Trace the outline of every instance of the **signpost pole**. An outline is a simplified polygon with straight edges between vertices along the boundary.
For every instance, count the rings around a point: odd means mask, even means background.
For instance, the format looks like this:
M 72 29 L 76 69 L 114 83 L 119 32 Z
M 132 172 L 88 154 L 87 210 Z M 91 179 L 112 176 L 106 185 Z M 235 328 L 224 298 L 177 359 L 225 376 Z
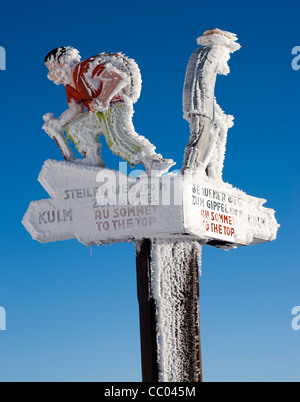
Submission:
M 138 294 L 140 314 L 141 349 L 143 382 L 159 381 L 168 382 L 202 382 L 201 346 L 200 337 L 199 302 L 199 268 L 201 248 L 196 241 L 180 241 L 156 239 L 152 240 L 147 239 L 137 244 L 137 272 Z

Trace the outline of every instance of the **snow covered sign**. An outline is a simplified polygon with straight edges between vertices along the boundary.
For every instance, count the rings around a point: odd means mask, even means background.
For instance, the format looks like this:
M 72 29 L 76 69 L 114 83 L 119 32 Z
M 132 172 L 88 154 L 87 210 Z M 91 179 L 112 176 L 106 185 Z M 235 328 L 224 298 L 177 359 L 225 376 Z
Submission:
M 52 198 L 32 202 L 23 219 L 23 223 L 34 239 L 43 243 L 48 242 L 76 238 L 85 245 L 97 245 L 107 243 L 138 240 L 147 237 L 168 237 L 172 235 L 178 235 L 183 232 L 182 205 L 180 198 L 170 197 L 174 180 L 174 176 L 153 177 L 143 174 L 137 177 L 129 177 L 124 173 L 102 168 L 54 160 L 46 160 L 39 176 L 39 181 Z M 177 178 L 177 187 L 180 192 L 180 183 Z
M 274 215 L 274 211 L 263 207 L 264 200 L 251 197 L 227 184 L 210 180 L 206 175 L 194 174 L 187 172 L 183 175 L 168 174 L 162 177 L 143 174 L 133 178 L 127 175 L 127 164 L 121 164 L 122 171 L 117 172 L 108 169 L 61 161 L 46 160 L 38 179 L 51 198 L 32 202 L 22 222 L 34 239 L 43 243 L 48 242 L 76 238 L 85 245 L 98 245 L 107 243 L 135 241 L 145 238 L 171 238 L 190 237 L 197 240 L 201 243 L 227 249 L 243 245 L 260 243 L 272 240 L 276 237 L 277 225 Z
M 226 249 L 234 248 L 244 245 L 251 245 L 275 240 L 278 228 L 278 225 L 274 215 L 276 211 L 262 206 L 267 200 L 249 196 L 244 192 L 233 187 L 227 183 L 211 179 L 207 176 L 199 172 L 195 173 L 186 172 L 183 178 L 183 206 L 184 228 L 185 232 L 197 237 L 201 244 L 205 244 Z
M 132 123 L 133 105 L 139 98 L 141 87 L 140 71 L 135 61 L 119 53 L 101 53 L 81 62 L 79 52 L 71 47 L 56 48 L 45 57 L 45 64 L 49 70 L 48 79 L 65 86 L 69 108 L 56 119 L 50 112 L 44 115 L 44 130 L 56 142 L 66 161 L 46 160 L 39 176 L 39 181 L 51 198 L 31 202 L 22 222 L 34 239 L 44 243 L 75 238 L 86 245 L 98 245 L 115 242 L 134 241 L 136 246 L 138 294 L 140 309 L 142 368 L 144 381 L 202 381 L 199 316 L 199 268 L 201 264 L 201 244 L 226 249 L 272 241 L 276 238 L 278 227 L 274 210 L 264 207 L 265 200 L 251 196 L 223 181 L 222 174 L 228 129 L 233 126 L 233 116 L 225 114 L 216 101 L 214 91 L 217 74 L 228 75 L 230 54 L 241 48 L 234 33 L 211 28 L 198 38 L 199 46 L 189 60 L 184 83 L 183 96 L 184 117 L 190 124 L 190 137 L 185 150 L 181 171 L 168 172 L 175 163 L 172 159 L 164 159 L 146 138 L 136 133 Z M 103 135 L 111 151 L 133 165 L 143 164 L 146 171 L 128 175 L 126 161 L 119 171 L 108 169 L 102 158 L 99 138 Z M 68 141 L 72 141 L 82 158 L 76 159 Z

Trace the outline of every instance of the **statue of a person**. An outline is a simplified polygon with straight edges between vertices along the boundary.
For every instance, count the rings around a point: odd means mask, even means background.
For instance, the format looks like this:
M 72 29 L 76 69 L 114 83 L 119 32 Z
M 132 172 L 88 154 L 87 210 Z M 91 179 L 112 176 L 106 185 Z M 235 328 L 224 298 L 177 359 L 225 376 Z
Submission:
M 139 98 L 141 89 L 141 77 L 139 68 L 133 59 L 129 59 L 120 53 L 101 53 L 81 62 L 79 52 L 71 47 L 62 47 L 53 50 L 46 56 L 45 63 L 49 70 L 48 78 L 58 85 L 62 84 L 65 86 L 69 108 L 57 119 L 50 113 L 44 115 L 45 124 L 43 128 L 50 136 L 56 140 L 66 160 L 74 161 L 74 156 L 63 133 L 66 131 L 67 136 L 75 145 L 79 153 L 84 156 L 83 162 L 96 166 L 104 166 L 100 152 L 99 136 L 103 133 L 111 151 L 126 160 L 132 165 L 142 163 L 148 172 L 155 170 L 163 173 L 168 171 L 175 163 L 170 159 L 165 159 L 155 152 L 155 147 L 144 137 L 136 133 L 132 122 L 133 104 Z
M 225 115 L 215 99 L 214 93 L 216 78 L 217 74 L 227 75 L 229 71 L 228 61 L 231 53 L 239 49 L 240 45 L 236 42 L 237 38 L 235 34 L 217 29 L 212 29 L 205 32 L 205 34 L 197 39 L 197 43 L 204 46 L 197 48 L 190 58 L 186 73 L 183 94 L 183 104 L 184 118 L 190 123 L 190 137 L 189 142 L 185 150 L 184 160 L 182 170 L 189 169 L 201 169 L 206 171 L 207 175 L 216 178 L 221 178 L 224 158 L 226 141 L 228 128 L 232 127 L 233 123 L 233 116 Z

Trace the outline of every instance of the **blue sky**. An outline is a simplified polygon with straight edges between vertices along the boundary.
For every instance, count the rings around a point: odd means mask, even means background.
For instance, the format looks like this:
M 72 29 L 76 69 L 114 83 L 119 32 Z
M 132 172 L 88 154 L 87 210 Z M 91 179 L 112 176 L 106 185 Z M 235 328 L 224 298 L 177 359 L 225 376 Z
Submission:
M 189 133 L 188 123 L 182 118 L 182 90 L 185 71 L 190 55 L 197 48 L 196 39 L 207 29 L 215 27 L 237 33 L 242 48 L 230 60 L 231 75 L 218 77 L 216 88 L 217 101 L 225 112 L 235 116 L 235 126 L 229 131 L 224 173 L 224 180 L 254 196 L 268 199 L 266 206 L 276 209 L 276 218 L 281 225 L 277 240 L 272 243 L 242 248 L 228 252 L 208 247 L 203 248 L 203 262 L 200 292 L 203 367 L 205 381 L 300 381 L 300 333 L 291 329 L 292 307 L 300 305 L 299 244 L 299 144 L 300 72 L 291 68 L 293 46 L 300 46 L 299 1 L 271 2 L 254 1 L 246 4 L 239 1 L 155 1 L 144 3 L 139 1 L 86 3 L 54 0 L 47 5 L 39 1 L 7 2 L 2 5 L 0 19 L 0 46 L 5 47 L 7 59 L 6 71 L 0 71 L 0 114 L 2 146 L 0 169 L 2 188 L 0 216 L 0 305 L 7 310 L 7 331 L 0 331 L 0 381 L 141 381 L 138 310 L 136 284 L 134 244 L 125 244 L 88 248 L 74 240 L 43 245 L 33 240 L 20 223 L 31 201 L 47 197 L 37 178 L 45 159 L 62 159 L 56 144 L 42 131 L 43 113 L 52 112 L 57 116 L 66 109 L 64 89 L 56 86 L 47 79 L 43 58 L 51 49 L 69 44 L 80 50 L 83 59 L 103 51 L 121 51 L 136 60 L 141 70 L 143 81 L 141 97 L 135 107 L 134 122 L 136 131 L 150 139 L 164 156 L 175 160 L 180 168 Z M 104 159 L 111 168 L 118 167 L 119 160 L 104 147 Z

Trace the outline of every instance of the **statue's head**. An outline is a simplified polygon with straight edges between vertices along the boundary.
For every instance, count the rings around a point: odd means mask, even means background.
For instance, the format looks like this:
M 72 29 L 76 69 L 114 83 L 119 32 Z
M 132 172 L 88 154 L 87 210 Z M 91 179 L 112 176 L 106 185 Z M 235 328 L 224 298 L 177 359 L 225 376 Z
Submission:
M 241 46 L 237 42 L 238 39 L 236 35 L 227 31 L 223 31 L 217 28 L 208 30 L 201 36 L 196 40 L 199 45 L 207 46 L 215 49 L 218 53 L 218 59 L 217 74 L 227 75 L 230 71 L 229 69 L 228 62 L 230 58 L 230 54 L 240 49 Z
M 48 53 L 45 58 L 45 64 L 49 70 L 48 76 L 47 77 L 57 85 L 61 84 L 65 84 L 69 83 L 71 78 L 72 72 L 75 66 L 79 63 L 81 58 L 78 51 L 74 48 L 69 46 L 67 47 L 63 47 L 57 48 Z

